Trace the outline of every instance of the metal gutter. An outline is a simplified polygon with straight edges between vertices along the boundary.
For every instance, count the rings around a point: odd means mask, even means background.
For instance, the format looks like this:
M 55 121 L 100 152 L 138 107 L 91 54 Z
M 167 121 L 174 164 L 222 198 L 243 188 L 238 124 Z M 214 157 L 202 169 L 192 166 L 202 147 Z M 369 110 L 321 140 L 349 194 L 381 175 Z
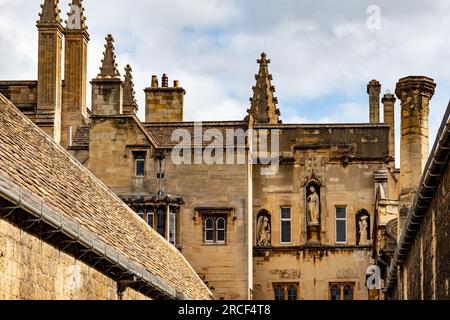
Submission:
M 418 189 L 414 199 L 412 207 L 410 209 L 396 249 L 394 257 L 388 270 L 384 292 L 389 292 L 392 290 L 397 281 L 397 270 L 403 265 L 411 247 L 420 228 L 422 222 L 425 216 L 428 212 L 429 206 L 434 196 L 437 187 L 440 181 L 441 175 L 449 163 L 450 145 L 450 103 L 449 103 L 439 130 L 437 136 L 434 146 L 431 152 Z
M 119 269 L 128 276 L 133 277 L 139 282 L 153 289 L 166 299 L 173 299 L 190 300 L 190 298 L 169 285 L 162 279 L 146 269 L 144 266 L 131 260 L 111 246 L 107 244 L 90 231 L 81 225 L 69 219 L 56 210 L 48 206 L 39 198 L 32 193 L 19 186 L 5 177 L 0 175 L 0 196 L 18 208 L 25 211 L 34 217 L 35 223 L 43 223 L 51 227 L 55 233 L 60 233 L 71 239 L 72 242 L 80 245 L 86 249 L 85 252 L 89 252 L 95 254 L 101 260 L 107 261 L 112 266 Z M 13 210 L 5 218 L 14 213 Z M 146 294 L 144 289 L 141 293 Z

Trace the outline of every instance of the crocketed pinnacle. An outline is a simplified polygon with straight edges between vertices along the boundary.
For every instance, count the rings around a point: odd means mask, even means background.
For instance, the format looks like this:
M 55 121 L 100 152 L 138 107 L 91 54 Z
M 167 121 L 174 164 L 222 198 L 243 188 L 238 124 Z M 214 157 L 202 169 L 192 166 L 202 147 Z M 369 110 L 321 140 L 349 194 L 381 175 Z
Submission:
M 117 68 L 115 49 L 113 44 L 114 40 L 111 34 L 108 34 L 106 38 L 105 37 L 106 43 L 105 48 L 104 57 L 102 61 L 102 65 L 100 68 L 100 73 L 97 78 L 120 78 L 120 74 Z
M 53 24 L 57 25 L 61 23 L 62 21 L 60 18 L 60 12 L 61 12 L 58 7 L 59 1 L 60 0 L 45 0 L 43 5 L 42 3 L 41 7 L 42 11 L 39 15 L 40 19 L 36 22 L 39 24 Z
M 251 107 L 247 112 L 252 116 L 256 123 L 269 124 L 277 124 L 281 122 L 279 118 L 281 113 L 277 107 L 278 100 L 275 96 L 274 98 L 275 88 L 271 83 L 273 79 L 268 70 L 268 66 L 271 61 L 267 59 L 267 55 L 263 52 L 260 59 L 256 60 L 260 66 L 259 73 L 255 76 L 256 84 L 253 88 L 253 97 L 250 99 L 251 103 Z
M 128 64 L 125 68 L 124 92 L 123 95 L 123 110 L 124 114 L 134 114 L 136 113 L 138 108 L 137 103 L 135 97 L 134 85 L 133 81 L 132 70 L 131 66 Z

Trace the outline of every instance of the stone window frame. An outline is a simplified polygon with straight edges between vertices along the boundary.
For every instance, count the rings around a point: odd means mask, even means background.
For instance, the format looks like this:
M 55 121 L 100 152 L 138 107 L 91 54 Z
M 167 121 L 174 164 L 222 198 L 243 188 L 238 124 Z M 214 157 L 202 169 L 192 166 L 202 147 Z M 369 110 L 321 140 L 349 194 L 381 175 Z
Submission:
M 329 293 L 329 300 L 338 300 L 336 299 L 332 299 L 332 295 L 331 290 L 334 289 L 339 289 L 340 298 L 339 301 L 351 300 L 355 300 L 355 293 L 356 283 L 354 282 L 330 282 L 328 291 Z M 345 299 L 345 289 L 350 287 L 351 291 L 352 299 Z
M 290 288 L 294 288 L 296 293 L 296 299 L 294 300 L 290 300 L 291 301 L 295 301 L 299 300 L 300 284 L 299 282 L 276 282 L 272 283 L 274 298 L 276 301 L 276 290 L 281 288 L 283 291 L 283 299 L 280 300 L 289 300 L 289 291 Z
M 133 171 L 133 176 L 136 178 L 142 178 L 146 177 L 146 173 L 147 155 L 147 151 L 138 150 L 134 150 L 133 152 L 132 150 L 133 160 L 133 166 L 134 164 Z M 143 163 L 143 174 L 141 175 L 138 174 L 138 162 Z
M 206 245 L 218 245 L 220 246 L 227 245 L 228 220 L 226 216 L 222 214 L 204 214 L 202 215 L 203 225 L 203 244 Z M 224 240 L 219 242 L 218 237 L 218 221 L 221 220 L 222 218 L 225 222 L 224 236 Z M 207 240 L 206 237 L 206 231 L 207 233 L 206 225 L 207 227 L 206 222 L 208 220 L 212 220 L 213 225 L 213 229 L 208 229 L 208 231 L 212 231 L 212 240 Z
M 195 208 L 194 213 L 194 221 L 198 221 L 200 216 L 202 224 L 202 244 L 209 246 L 223 246 L 227 245 L 228 241 L 228 233 L 230 226 L 230 222 L 235 222 L 237 218 L 236 219 L 235 208 Z M 206 241 L 206 222 L 210 217 L 213 221 L 213 240 Z M 224 241 L 219 241 L 218 236 L 218 221 L 223 218 L 225 222 L 224 237 Z
M 344 245 L 348 244 L 349 239 L 348 238 L 348 222 L 349 224 L 348 217 L 349 219 L 348 211 L 348 207 L 345 205 L 336 205 L 335 208 L 334 221 L 335 219 L 334 227 L 335 225 L 335 243 L 339 245 Z M 338 226 L 337 222 L 339 221 L 345 221 L 345 241 L 338 241 Z M 345 219 L 343 218 L 337 218 L 337 210 L 340 209 L 344 209 L 345 211 Z

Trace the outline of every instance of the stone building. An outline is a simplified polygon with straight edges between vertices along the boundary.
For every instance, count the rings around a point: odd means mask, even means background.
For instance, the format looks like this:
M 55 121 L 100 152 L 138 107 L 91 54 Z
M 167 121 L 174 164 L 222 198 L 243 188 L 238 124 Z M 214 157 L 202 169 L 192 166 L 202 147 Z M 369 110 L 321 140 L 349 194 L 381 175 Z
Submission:
M 139 217 L 170 243 L 181 253 L 218 299 L 260 299 L 299 300 L 308 299 L 359 300 L 382 298 L 379 290 L 367 290 L 366 269 L 375 263 L 381 266 L 383 275 L 392 274 L 387 267 L 396 250 L 399 230 L 409 221 L 408 214 L 428 153 L 428 112 L 435 85 L 432 79 L 424 77 L 410 77 L 400 80 L 396 94 L 402 102 L 402 170 L 395 168 L 395 96 L 389 92 L 382 98 L 384 122 L 380 120 L 381 83 L 373 79 L 368 85 L 370 120 L 362 124 L 283 124 L 269 68 L 270 61 L 264 52 L 258 62 L 259 68 L 247 117 L 243 120 L 199 123 L 183 121 L 185 92 L 176 79 L 170 87 L 168 75 L 152 76 L 145 91 L 145 122 L 138 119 L 131 66 L 127 65 L 123 79 L 115 61 L 114 38 L 108 34 L 99 74 L 92 81 L 92 104 L 88 110 L 86 99 L 86 51 L 89 40 L 81 1 L 73 1 L 67 25 L 63 27 L 59 19 L 58 2 L 46 0 L 39 21 L 39 69 L 37 81 L 0 81 L 0 92 L 25 115 L 65 149 L 134 211 L 136 216 L 126 215 L 124 221 L 134 221 Z M 100 233 L 119 227 L 124 237 L 138 246 L 146 246 L 148 240 L 141 238 L 130 239 L 136 226 L 108 224 L 98 225 Z M 64 81 L 60 80 L 63 55 L 65 68 Z M 179 272 L 171 275 L 171 281 L 181 281 Z M 64 56 L 61 48 L 62 41 L 66 42 Z

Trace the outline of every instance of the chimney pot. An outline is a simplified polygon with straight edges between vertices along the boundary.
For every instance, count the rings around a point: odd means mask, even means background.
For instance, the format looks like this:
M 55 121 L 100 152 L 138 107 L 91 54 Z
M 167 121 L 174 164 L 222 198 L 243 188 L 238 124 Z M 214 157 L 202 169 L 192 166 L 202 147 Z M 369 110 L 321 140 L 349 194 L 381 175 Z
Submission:
M 162 77 L 162 87 L 168 87 L 168 84 L 169 80 L 167 74 L 164 73 Z

